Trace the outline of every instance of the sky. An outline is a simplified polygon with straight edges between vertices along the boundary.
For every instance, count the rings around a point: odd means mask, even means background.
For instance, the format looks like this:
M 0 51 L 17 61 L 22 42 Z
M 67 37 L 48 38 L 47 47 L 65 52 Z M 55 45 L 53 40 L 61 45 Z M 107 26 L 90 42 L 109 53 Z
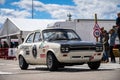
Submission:
M 120 0 L 33 0 L 33 18 L 36 19 L 64 19 L 66 20 L 68 18 L 67 15 L 70 14 L 72 15 L 72 19 L 94 19 L 94 15 L 96 12 L 98 19 L 116 19 L 118 11 L 119 13 L 120 11 Z M 32 17 L 32 0 L 0 0 L 0 26 L 3 23 L 6 18 L 24 18 L 31 19 Z

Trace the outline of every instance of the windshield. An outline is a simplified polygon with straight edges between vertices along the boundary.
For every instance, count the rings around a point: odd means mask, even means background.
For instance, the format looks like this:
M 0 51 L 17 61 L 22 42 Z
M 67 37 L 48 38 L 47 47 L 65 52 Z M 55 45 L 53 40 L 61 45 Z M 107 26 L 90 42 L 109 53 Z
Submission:
M 48 30 L 44 30 L 43 33 L 43 39 L 46 40 L 50 41 L 61 40 L 81 40 L 79 36 L 72 30 L 66 29 L 46 29 Z

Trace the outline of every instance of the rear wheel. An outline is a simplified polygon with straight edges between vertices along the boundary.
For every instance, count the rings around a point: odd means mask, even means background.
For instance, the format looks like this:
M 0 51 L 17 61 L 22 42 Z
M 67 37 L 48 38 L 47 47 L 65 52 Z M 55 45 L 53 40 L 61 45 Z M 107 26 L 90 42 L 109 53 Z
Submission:
M 100 63 L 102 62 L 99 61 L 95 61 L 97 62 L 89 62 L 88 65 L 90 69 L 95 70 L 96 70 L 100 67 Z
M 47 66 L 50 71 L 54 71 L 58 69 L 58 62 L 55 56 L 53 55 L 55 54 L 49 53 L 48 52 L 47 59 Z
M 26 70 L 28 67 L 29 66 L 25 60 L 22 56 L 19 56 L 19 66 L 22 70 Z

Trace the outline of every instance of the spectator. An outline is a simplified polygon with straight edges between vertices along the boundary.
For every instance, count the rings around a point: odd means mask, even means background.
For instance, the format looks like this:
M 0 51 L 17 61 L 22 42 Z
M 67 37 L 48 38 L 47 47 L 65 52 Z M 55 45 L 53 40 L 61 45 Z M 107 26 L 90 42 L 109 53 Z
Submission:
M 2 48 L 2 43 L 0 41 L 0 48 Z
M 119 28 L 120 26 L 120 13 L 118 13 L 117 16 L 118 16 L 116 20 L 116 24 Z
M 3 43 L 3 48 L 9 48 L 9 46 L 5 40 Z
M 115 57 L 113 53 L 113 48 L 115 44 L 115 40 L 117 35 L 114 28 L 115 28 L 115 26 L 113 26 L 113 30 L 112 28 L 109 32 L 110 34 L 110 53 L 111 61 L 112 63 L 116 63 Z
M 103 37 L 104 27 L 100 28 L 101 32 L 100 37 L 100 42 L 103 43 L 103 39 L 102 41 Z
M 10 48 L 14 48 L 15 44 L 14 46 L 14 42 L 10 42 Z
M 103 60 L 105 63 L 109 62 L 108 54 L 109 50 L 109 45 L 108 41 L 109 39 L 109 35 L 106 30 L 104 30 L 103 35 Z
M 117 16 L 118 16 L 116 20 L 116 25 L 118 28 L 118 32 L 117 30 L 119 41 L 120 43 L 120 13 L 118 13 Z M 120 48 L 119 49 L 120 51 Z

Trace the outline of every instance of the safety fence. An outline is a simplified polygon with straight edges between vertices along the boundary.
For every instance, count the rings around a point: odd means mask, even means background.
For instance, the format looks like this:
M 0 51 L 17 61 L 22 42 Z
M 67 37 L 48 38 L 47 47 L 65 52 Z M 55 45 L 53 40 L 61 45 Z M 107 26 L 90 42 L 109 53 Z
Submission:
M 0 58 L 7 59 L 16 59 L 16 48 L 0 48 Z

